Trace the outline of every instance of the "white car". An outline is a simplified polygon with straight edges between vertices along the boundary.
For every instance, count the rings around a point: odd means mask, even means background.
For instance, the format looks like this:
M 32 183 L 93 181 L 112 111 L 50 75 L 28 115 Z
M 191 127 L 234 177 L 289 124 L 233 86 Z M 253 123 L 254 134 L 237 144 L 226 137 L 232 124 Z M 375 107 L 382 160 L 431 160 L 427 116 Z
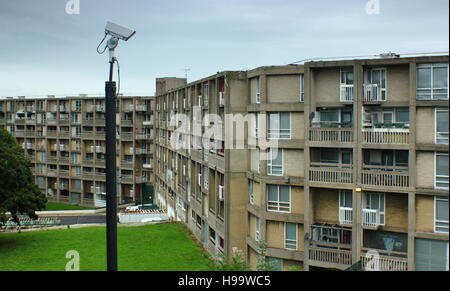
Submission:
M 147 210 L 151 209 L 153 209 L 151 208 L 155 206 L 151 204 L 145 204 L 143 205 L 139 205 L 126 207 L 126 211 L 132 211 Z
M 149 218 L 141 220 L 141 223 L 156 222 L 161 222 L 165 221 L 165 220 L 159 217 L 155 217 L 153 218 Z

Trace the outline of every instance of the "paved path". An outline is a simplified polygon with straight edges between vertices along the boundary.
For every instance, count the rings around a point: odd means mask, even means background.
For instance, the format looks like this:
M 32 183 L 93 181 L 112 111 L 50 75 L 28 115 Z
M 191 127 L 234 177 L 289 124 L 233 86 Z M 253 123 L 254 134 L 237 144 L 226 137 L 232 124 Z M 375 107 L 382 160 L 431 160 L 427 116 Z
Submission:
M 61 220 L 61 224 L 63 225 L 67 225 L 88 224 L 106 224 L 106 216 L 102 215 L 84 215 L 82 216 L 60 216 L 59 219 Z

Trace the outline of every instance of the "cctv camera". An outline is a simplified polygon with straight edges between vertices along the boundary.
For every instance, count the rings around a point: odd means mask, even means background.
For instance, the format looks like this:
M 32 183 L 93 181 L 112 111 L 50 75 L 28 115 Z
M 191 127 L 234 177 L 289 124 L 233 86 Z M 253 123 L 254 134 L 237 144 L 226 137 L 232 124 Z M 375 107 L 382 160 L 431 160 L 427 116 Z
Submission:
M 111 35 L 111 36 L 122 40 L 127 41 L 137 32 L 135 31 L 127 28 L 113 23 L 108 21 L 106 25 L 105 32 L 107 34 Z

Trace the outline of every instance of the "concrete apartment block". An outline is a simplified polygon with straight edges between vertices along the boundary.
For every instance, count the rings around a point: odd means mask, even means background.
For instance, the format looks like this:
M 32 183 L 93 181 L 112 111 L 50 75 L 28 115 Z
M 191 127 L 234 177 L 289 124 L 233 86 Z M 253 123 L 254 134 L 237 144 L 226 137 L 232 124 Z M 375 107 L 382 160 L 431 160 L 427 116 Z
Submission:
M 292 267 L 302 267 L 306 270 L 331 269 L 345 270 L 361 262 L 366 265 L 371 250 L 379 255 L 374 261 L 380 270 L 419 270 L 448 268 L 448 55 L 407 57 L 384 56 L 353 60 L 311 61 L 298 65 L 263 67 L 245 72 L 224 72 L 156 95 L 156 155 L 155 178 L 157 201 L 173 219 L 186 223 L 212 255 L 224 254 L 229 257 L 237 248 L 244 254 L 249 264 L 255 269 L 260 256 L 260 240 L 267 243 L 266 260 L 273 262 L 278 270 L 287 270 Z M 168 125 L 172 115 L 181 113 L 193 120 L 193 107 L 199 105 L 203 114 L 253 114 L 258 121 L 267 114 L 267 122 L 247 131 L 244 139 L 247 143 L 255 131 L 260 139 L 263 129 L 267 138 L 277 139 L 281 158 L 268 161 L 260 160 L 261 146 L 241 150 L 175 149 L 169 142 L 178 127 Z M 189 133 L 185 138 L 199 140 L 195 134 Z
M 71 204 L 77 204 L 94 207 L 102 207 L 106 205 L 105 138 L 105 97 L 92 97 L 81 95 L 76 97 L 61 97 L 49 96 L 45 98 L 10 98 L 0 99 L 0 125 L 12 134 L 23 148 L 32 163 L 32 169 L 38 186 L 47 196 L 49 201 Z M 118 186 L 118 203 L 151 203 L 153 199 L 153 186 L 154 122 L 153 113 L 154 101 L 153 97 L 129 96 L 119 96 L 117 103 L 117 162 Z

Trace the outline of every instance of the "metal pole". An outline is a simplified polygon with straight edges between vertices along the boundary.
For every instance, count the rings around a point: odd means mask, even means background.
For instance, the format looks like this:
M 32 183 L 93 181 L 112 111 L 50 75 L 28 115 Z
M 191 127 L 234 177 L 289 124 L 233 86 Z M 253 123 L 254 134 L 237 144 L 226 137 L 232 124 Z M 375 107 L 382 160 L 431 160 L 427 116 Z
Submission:
M 106 82 L 105 91 L 106 114 L 105 118 L 106 124 L 106 194 L 106 212 L 107 246 L 107 271 L 118 271 L 117 256 L 117 205 L 116 164 L 116 83 L 112 81 L 114 60 L 110 61 L 110 62 L 109 82 Z

